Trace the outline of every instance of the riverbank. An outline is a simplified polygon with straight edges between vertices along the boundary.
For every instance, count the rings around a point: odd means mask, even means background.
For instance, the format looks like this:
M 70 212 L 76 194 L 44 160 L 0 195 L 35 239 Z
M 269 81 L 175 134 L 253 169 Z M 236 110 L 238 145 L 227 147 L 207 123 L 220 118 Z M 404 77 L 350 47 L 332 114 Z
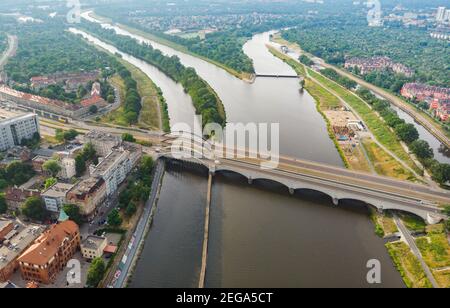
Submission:
M 338 72 L 342 76 L 347 77 L 361 86 L 367 88 L 411 116 L 415 121 L 421 125 L 430 133 L 442 143 L 448 147 L 450 147 L 450 131 L 445 130 L 439 122 L 426 113 L 397 95 L 384 89 L 380 88 L 341 68 L 327 63 L 322 59 L 304 51 L 298 44 L 287 41 L 281 37 L 281 33 L 278 33 L 273 36 L 273 41 L 286 46 L 300 54 L 304 54 L 319 61 L 321 66 L 325 68 L 331 68 Z
M 250 73 L 243 72 L 239 72 L 223 64 L 211 59 L 193 52 L 189 50 L 186 47 L 161 37 L 151 33 L 143 31 L 127 25 L 118 23 L 115 23 L 112 19 L 101 16 L 92 11 L 88 11 L 88 16 L 98 20 L 102 22 L 112 24 L 129 32 L 133 34 L 141 36 L 145 38 L 156 42 L 160 44 L 165 45 L 175 50 L 198 58 L 208 62 L 224 70 L 230 74 L 244 81 L 249 83 L 253 83 L 255 79 L 255 75 Z

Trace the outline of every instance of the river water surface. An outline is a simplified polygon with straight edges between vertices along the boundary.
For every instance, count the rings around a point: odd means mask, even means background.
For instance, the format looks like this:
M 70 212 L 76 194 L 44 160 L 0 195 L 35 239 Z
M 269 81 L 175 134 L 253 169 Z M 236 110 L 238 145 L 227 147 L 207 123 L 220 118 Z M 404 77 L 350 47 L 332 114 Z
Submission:
M 291 197 L 285 188 L 270 182 L 257 182 L 251 185 L 234 173 L 215 176 L 213 188 L 209 250 L 206 284 L 211 287 L 307 287 L 316 286 L 339 287 L 349 286 L 366 288 L 367 261 L 378 258 L 382 264 L 383 287 L 402 287 L 403 283 L 388 255 L 382 240 L 376 237 L 365 206 L 354 202 L 344 202 L 338 207 L 334 207 L 329 197 L 316 192 L 302 191 Z M 298 80 L 261 78 L 249 85 L 211 64 L 115 27 L 117 32 L 151 44 L 168 55 L 178 55 L 184 65 L 193 67 L 214 89 L 223 101 L 227 114 L 228 122 L 280 123 L 280 146 L 282 154 L 342 166 L 339 156 L 328 136 L 325 123 L 316 110 L 313 98 L 306 92 L 300 95 Z M 203 235 L 205 196 L 207 181 L 205 177 L 170 166 L 164 181 L 154 225 L 150 231 L 131 286 L 136 287 L 197 286 Z M 135 64 L 148 74 L 163 91 L 168 103 L 172 126 L 177 121 L 188 121 L 193 115 L 190 99 L 172 82 L 165 79 L 149 65 L 141 61 Z M 270 54 L 265 46 L 269 41 L 269 32 L 254 36 L 244 47 L 244 51 L 254 60 L 256 71 L 262 73 L 293 73 L 290 67 Z M 124 59 L 134 64 L 133 57 L 125 55 Z M 104 44 L 103 48 L 115 53 L 113 48 Z

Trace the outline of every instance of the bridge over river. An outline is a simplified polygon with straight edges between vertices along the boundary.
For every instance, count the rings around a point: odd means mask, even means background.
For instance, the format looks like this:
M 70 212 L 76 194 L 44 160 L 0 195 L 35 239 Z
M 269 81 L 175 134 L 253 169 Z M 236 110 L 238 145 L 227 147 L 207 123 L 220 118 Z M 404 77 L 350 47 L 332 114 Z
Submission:
M 441 212 L 441 205 L 450 203 L 450 192 L 445 190 L 428 186 L 381 176 L 358 172 L 342 168 L 284 156 L 278 157 L 278 163 L 268 169 L 269 161 L 256 156 L 254 152 L 233 150 L 219 145 L 214 145 L 201 140 L 184 136 L 167 135 L 164 141 L 166 147 L 158 149 L 157 157 L 179 160 L 202 165 L 213 175 L 222 172 L 230 172 L 239 174 L 247 178 L 249 183 L 260 180 L 272 181 L 286 186 L 290 193 L 294 194 L 297 190 L 312 190 L 321 192 L 329 195 L 335 205 L 339 205 L 339 200 L 357 200 L 362 201 L 374 207 L 380 211 L 389 210 L 397 210 L 411 213 L 423 218 L 428 224 L 436 224 L 447 217 Z M 185 141 L 180 143 L 180 138 Z

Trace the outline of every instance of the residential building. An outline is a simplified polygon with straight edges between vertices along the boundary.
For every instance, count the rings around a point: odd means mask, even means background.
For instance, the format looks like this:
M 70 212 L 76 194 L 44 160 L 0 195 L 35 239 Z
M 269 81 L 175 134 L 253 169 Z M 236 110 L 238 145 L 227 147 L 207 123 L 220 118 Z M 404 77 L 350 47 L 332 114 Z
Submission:
M 107 195 L 110 196 L 114 194 L 117 190 L 120 184 L 124 181 L 131 170 L 133 166 L 129 157 L 130 152 L 122 149 L 113 149 L 113 151 L 108 155 L 96 166 L 90 166 L 90 172 L 91 176 L 98 177 L 102 177 L 106 183 L 106 187 Z
M 5 238 L 7 234 L 13 230 L 14 226 L 14 225 L 13 221 L 7 220 L 0 220 L 0 242 L 2 242 Z
M 37 110 L 43 112 L 51 113 L 56 115 L 60 115 L 72 118 L 80 118 L 86 115 L 90 112 L 88 107 L 84 107 L 79 104 L 74 104 L 57 100 L 47 98 L 18 91 L 8 87 L 4 85 L 0 85 L 0 99 L 13 102 L 17 104 L 25 107 L 32 110 Z
M 438 101 L 450 99 L 450 88 L 431 86 L 425 84 L 415 83 L 406 83 L 401 90 L 401 95 L 406 98 L 411 99 L 415 99 L 419 101 L 425 101 L 429 103 L 436 99 Z
M 20 187 L 8 187 L 5 193 L 5 199 L 9 209 L 13 211 L 19 209 L 20 207 L 26 200 L 27 199 L 31 197 L 40 197 L 41 195 L 39 190 L 35 189 L 26 188 L 22 186 Z
M 58 176 L 63 179 L 69 180 L 70 179 L 76 176 L 76 162 L 74 158 L 65 157 L 60 160 L 61 171 Z
M 396 63 L 388 57 L 383 57 L 361 58 L 355 57 L 346 59 L 344 66 L 346 69 L 353 68 L 358 68 L 360 74 L 364 75 L 374 71 L 380 71 L 389 69 L 398 74 L 402 74 L 407 77 L 411 77 L 414 75 L 414 71 L 406 66 L 400 63 Z
M 436 15 L 436 21 L 439 22 L 443 22 L 445 21 L 446 7 L 438 7 Z
M 41 76 L 35 76 L 30 79 L 32 88 L 38 90 L 47 87 L 51 85 L 61 84 L 65 85 L 66 89 L 75 91 L 81 86 L 86 87 L 89 83 L 94 81 L 99 78 L 100 75 L 98 71 L 94 71 L 90 72 L 66 73 L 58 73 L 49 75 Z
M 34 171 L 38 173 L 44 173 L 43 166 L 47 161 L 51 160 L 51 158 L 46 156 L 42 156 L 38 155 L 32 159 L 32 166 Z
M 4 243 L 4 246 L 0 248 L 0 282 L 6 282 L 11 276 L 19 267 L 18 258 L 33 242 L 44 231 L 44 227 L 34 226 L 28 226 L 22 231 L 17 234 L 15 234 L 9 239 L 7 243 Z
M 58 273 L 66 267 L 67 263 L 74 255 L 80 245 L 80 237 L 79 228 L 74 222 L 69 220 L 52 226 L 40 236 L 33 243 L 18 259 L 19 264 L 22 276 L 24 280 L 47 284 L 54 282 Z
M 75 186 L 71 184 L 60 183 L 56 183 L 56 184 L 50 187 L 50 188 L 43 192 L 41 196 L 45 203 L 47 210 L 54 213 L 59 213 L 62 206 L 67 203 L 66 200 L 67 193 Z
M 9 149 L 15 146 L 19 146 L 24 139 L 31 139 L 35 134 L 40 132 L 38 120 L 37 115 L 33 114 L 27 114 L 0 121 L 0 151 L 4 151 Z
M 105 157 L 111 152 L 113 148 L 119 146 L 122 142 L 121 137 L 117 136 L 107 133 L 94 130 L 87 133 L 84 137 L 85 143 L 91 143 L 96 151 L 97 155 L 101 157 Z
M 92 177 L 81 181 L 78 183 L 68 192 L 66 197 L 67 203 L 72 204 L 79 205 L 82 215 L 90 217 L 94 214 L 98 206 L 105 200 L 106 196 L 106 185 L 104 180 L 100 177 Z
M 83 256 L 83 258 L 90 260 L 92 260 L 96 258 L 99 258 L 103 256 L 104 250 L 107 246 L 107 238 L 98 236 L 90 235 L 81 243 L 81 252 Z

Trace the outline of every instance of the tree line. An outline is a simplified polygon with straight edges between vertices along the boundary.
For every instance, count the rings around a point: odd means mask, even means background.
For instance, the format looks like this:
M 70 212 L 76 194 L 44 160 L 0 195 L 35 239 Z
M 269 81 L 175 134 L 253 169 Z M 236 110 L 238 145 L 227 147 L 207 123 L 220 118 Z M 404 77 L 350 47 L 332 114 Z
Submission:
M 222 104 L 215 92 L 211 88 L 204 80 L 200 78 L 194 69 L 183 66 L 179 58 L 175 56 L 169 57 L 162 54 L 161 51 L 155 49 L 151 46 L 146 44 L 139 44 L 135 39 L 125 36 L 116 34 L 114 30 L 104 29 L 101 26 L 94 23 L 84 21 L 81 25 L 87 31 L 114 45 L 120 50 L 144 61 L 156 67 L 172 79 L 182 85 L 187 93 L 191 96 L 197 114 L 202 115 L 203 125 L 210 123 L 217 123 L 223 126 L 226 124 L 226 117 L 224 113 Z

